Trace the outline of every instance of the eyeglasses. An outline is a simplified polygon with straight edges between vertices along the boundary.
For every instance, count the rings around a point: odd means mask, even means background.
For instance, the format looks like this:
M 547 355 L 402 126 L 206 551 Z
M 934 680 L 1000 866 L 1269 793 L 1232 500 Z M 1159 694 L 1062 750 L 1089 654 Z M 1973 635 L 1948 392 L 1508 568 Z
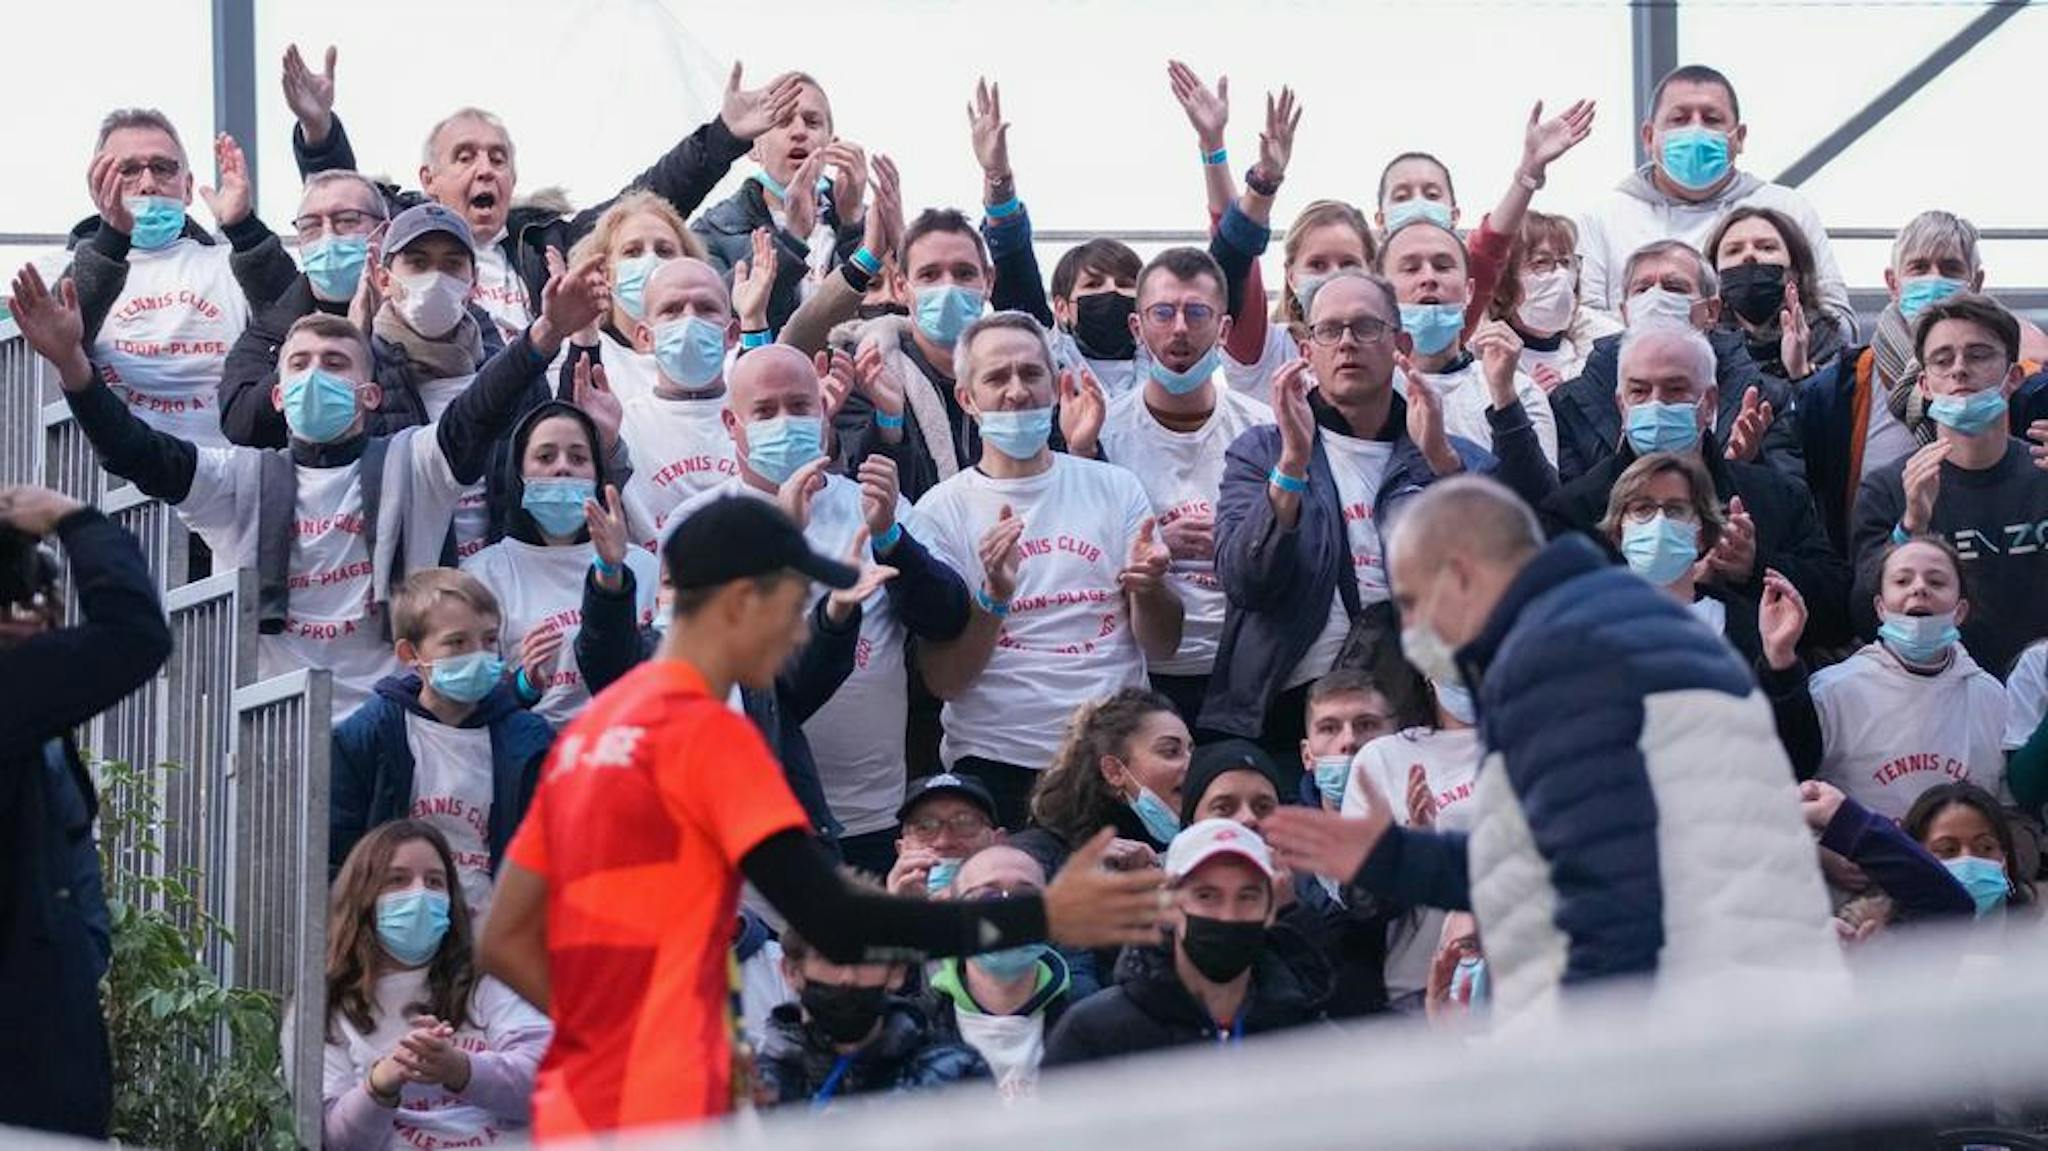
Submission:
M 946 818 L 928 815 L 915 817 L 905 822 L 905 829 L 924 839 L 936 838 L 942 831 L 949 831 L 957 837 L 971 837 L 987 831 L 991 825 L 985 817 L 977 813 L 963 812 Z
M 309 214 L 298 217 L 290 222 L 301 239 L 315 239 L 321 232 L 324 223 L 327 231 L 337 235 L 353 235 L 367 230 L 381 221 L 381 217 L 360 210 L 345 209 L 324 214 Z
M 121 179 L 133 181 L 146 172 L 154 176 L 160 181 L 170 181 L 175 179 L 184 171 L 181 162 L 168 158 L 156 158 L 152 159 L 131 159 L 122 161 L 116 168 L 117 173 Z
M 960 894 L 961 901 L 1001 901 L 1020 898 L 1027 898 L 1038 894 L 1040 889 L 1032 885 L 1019 883 L 1007 888 L 991 885 L 984 885 L 969 889 Z
M 1347 331 L 1356 342 L 1363 344 L 1379 342 L 1392 330 L 1392 325 L 1378 318 L 1368 316 L 1349 321 L 1323 321 L 1310 326 L 1310 337 L 1317 346 L 1330 347 L 1338 346 Z
M 1213 306 L 1198 302 L 1189 302 L 1181 304 L 1160 303 L 1149 306 L 1143 310 L 1146 317 L 1153 323 L 1164 326 L 1173 323 L 1177 316 L 1183 316 L 1190 327 L 1200 326 L 1216 320 L 1217 310 Z
M 1570 269 L 1576 267 L 1576 258 L 1571 255 L 1555 256 L 1545 253 L 1540 253 L 1526 258 L 1522 267 L 1526 273 L 1539 275 L 1548 274 L 1560 268 Z
M 1623 516 L 1629 522 L 1639 524 L 1648 523 L 1661 513 L 1669 519 L 1679 522 L 1694 523 L 1698 521 L 1698 511 L 1690 501 L 1674 501 L 1662 502 L 1645 499 L 1628 500 L 1623 506 Z

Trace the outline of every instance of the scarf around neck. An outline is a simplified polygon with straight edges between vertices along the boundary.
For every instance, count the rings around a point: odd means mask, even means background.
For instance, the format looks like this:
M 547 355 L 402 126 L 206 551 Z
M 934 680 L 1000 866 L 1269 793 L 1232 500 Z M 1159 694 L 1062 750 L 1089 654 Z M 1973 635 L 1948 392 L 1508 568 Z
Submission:
M 373 330 L 375 335 L 402 348 L 410 360 L 432 380 L 446 379 L 476 374 L 483 361 L 481 330 L 474 316 L 465 311 L 457 325 L 450 333 L 438 339 L 429 339 L 414 331 L 396 312 L 391 303 L 385 302 L 373 318 Z
M 1872 341 L 1874 380 L 1889 410 L 1922 446 L 1936 439 L 1936 426 L 1926 415 L 1926 402 L 1917 386 L 1922 367 L 1914 357 L 1912 330 L 1895 303 L 1881 311 Z

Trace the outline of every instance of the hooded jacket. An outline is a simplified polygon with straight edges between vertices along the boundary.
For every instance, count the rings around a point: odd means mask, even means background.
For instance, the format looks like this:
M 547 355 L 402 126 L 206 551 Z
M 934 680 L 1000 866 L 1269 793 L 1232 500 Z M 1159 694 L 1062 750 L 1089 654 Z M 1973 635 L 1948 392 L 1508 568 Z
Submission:
M 884 999 L 881 1033 L 849 1056 L 839 1055 L 829 1037 L 803 1019 L 799 1004 L 782 1004 L 771 1012 L 768 1033 L 756 1060 L 758 1094 L 765 1106 L 821 1102 L 851 1095 L 893 1093 L 988 1077 L 988 1066 L 973 1049 L 935 1030 L 917 1002 L 894 996 Z M 833 1085 L 825 1101 L 816 1098 L 829 1082 Z
M 408 715 L 440 723 L 419 701 L 422 680 L 415 671 L 381 680 L 368 701 L 333 730 L 329 810 L 329 872 L 331 880 L 357 841 L 373 826 L 407 816 L 412 806 L 415 763 L 405 727 Z M 509 687 L 501 684 L 477 704 L 460 728 L 486 728 L 490 734 L 493 788 L 487 836 L 493 875 L 531 799 L 555 733 L 545 720 L 519 707 Z
M 1737 171 L 1724 189 L 1705 201 L 1693 202 L 1676 199 L 1659 190 L 1652 177 L 1654 166 L 1646 163 L 1618 185 L 1599 207 L 1582 218 L 1578 247 L 1581 263 L 1582 300 L 1586 306 L 1617 313 L 1627 293 L 1624 272 L 1629 257 L 1645 245 L 1663 239 L 1679 239 L 1699 249 L 1716 222 L 1735 206 L 1773 208 L 1795 221 L 1814 254 L 1817 287 L 1823 306 L 1841 322 L 1846 333 L 1853 334 L 1855 321 L 1845 281 L 1832 252 L 1824 224 L 1803 195 L 1791 188 L 1766 182 L 1747 172 Z
M 1072 1007 L 1049 1039 L 1043 1066 L 1050 1067 L 1134 1054 L 1203 1042 L 1222 1042 L 1233 1038 L 1233 1028 L 1219 1025 L 1180 981 L 1171 952 L 1164 946 L 1128 949 L 1118 967 L 1117 985 Z M 1235 1036 L 1256 1035 L 1315 1022 L 1326 989 L 1311 984 L 1270 947 L 1256 959 Z
M 729 290 L 734 265 L 752 260 L 752 233 L 757 229 L 769 229 L 777 254 L 777 271 L 769 299 L 768 318 L 770 330 L 780 330 L 800 305 L 800 286 L 810 271 L 810 237 L 797 237 L 775 222 L 759 178 L 749 178 L 729 197 L 711 206 L 689 226 L 704 243 L 708 261 L 725 279 Z M 833 231 L 834 247 L 825 270 L 848 259 L 860 244 L 863 230 L 859 221 L 841 222 L 829 193 L 819 199 L 819 222 Z
M 966 983 L 965 958 L 938 960 L 924 996 L 923 1007 L 936 1032 L 979 1053 L 1003 1089 L 1014 1079 L 1034 1080 L 1046 1043 L 1069 1008 L 1083 998 L 1059 949 L 1049 946 L 1043 949 L 1035 974 L 1037 988 L 1018 1010 L 1005 1016 L 993 1016 L 979 1005 Z M 1003 1043 L 1006 1039 L 1023 1042 L 1009 1051 L 1007 1061 L 1000 1049 L 992 1059 L 989 1043 Z M 1036 1030 L 1001 1036 L 1000 1028 L 1031 1028 Z M 1029 1055 L 1034 1035 L 1038 1059 L 1018 1058 Z M 998 1029 L 997 1038 L 988 1038 L 989 1029 Z M 1017 1065 L 1007 1074 L 1005 1064 Z M 983 1033 L 982 1041 L 977 1041 L 976 1031 Z

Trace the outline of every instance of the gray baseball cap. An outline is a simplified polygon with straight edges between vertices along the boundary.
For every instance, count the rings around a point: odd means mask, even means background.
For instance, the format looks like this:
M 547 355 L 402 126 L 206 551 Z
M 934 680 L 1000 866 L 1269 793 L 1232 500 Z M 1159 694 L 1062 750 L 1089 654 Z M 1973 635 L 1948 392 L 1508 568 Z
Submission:
M 409 208 L 397 215 L 389 224 L 381 245 L 382 258 L 386 261 L 422 237 L 434 233 L 443 233 L 458 241 L 474 258 L 476 246 L 471 230 L 464 219 L 454 211 L 439 203 L 429 202 Z

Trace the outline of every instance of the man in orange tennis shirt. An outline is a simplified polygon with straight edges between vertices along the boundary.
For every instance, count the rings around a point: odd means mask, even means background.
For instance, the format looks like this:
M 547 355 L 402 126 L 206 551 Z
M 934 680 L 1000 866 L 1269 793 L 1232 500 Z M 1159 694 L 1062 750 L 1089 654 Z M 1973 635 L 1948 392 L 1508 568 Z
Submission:
M 796 525 L 766 501 L 733 497 L 709 504 L 672 532 L 662 552 L 676 592 L 671 626 L 655 656 L 599 696 L 560 736 L 525 820 L 509 848 L 480 949 L 482 967 L 553 1017 L 556 1033 L 535 1085 L 534 1136 L 545 1140 L 713 1118 L 733 1108 L 729 947 L 743 877 L 834 962 L 901 961 L 997 951 L 1049 938 L 1071 948 L 1155 943 L 1162 881 L 1158 871 L 1111 871 L 1101 865 L 1107 830 L 1075 856 L 1039 899 L 967 902 L 908 900 L 854 891 L 840 877 L 756 729 L 725 702 L 735 683 L 766 690 L 805 634 L 811 580 L 842 589 L 857 581 L 854 568 L 812 553 Z

